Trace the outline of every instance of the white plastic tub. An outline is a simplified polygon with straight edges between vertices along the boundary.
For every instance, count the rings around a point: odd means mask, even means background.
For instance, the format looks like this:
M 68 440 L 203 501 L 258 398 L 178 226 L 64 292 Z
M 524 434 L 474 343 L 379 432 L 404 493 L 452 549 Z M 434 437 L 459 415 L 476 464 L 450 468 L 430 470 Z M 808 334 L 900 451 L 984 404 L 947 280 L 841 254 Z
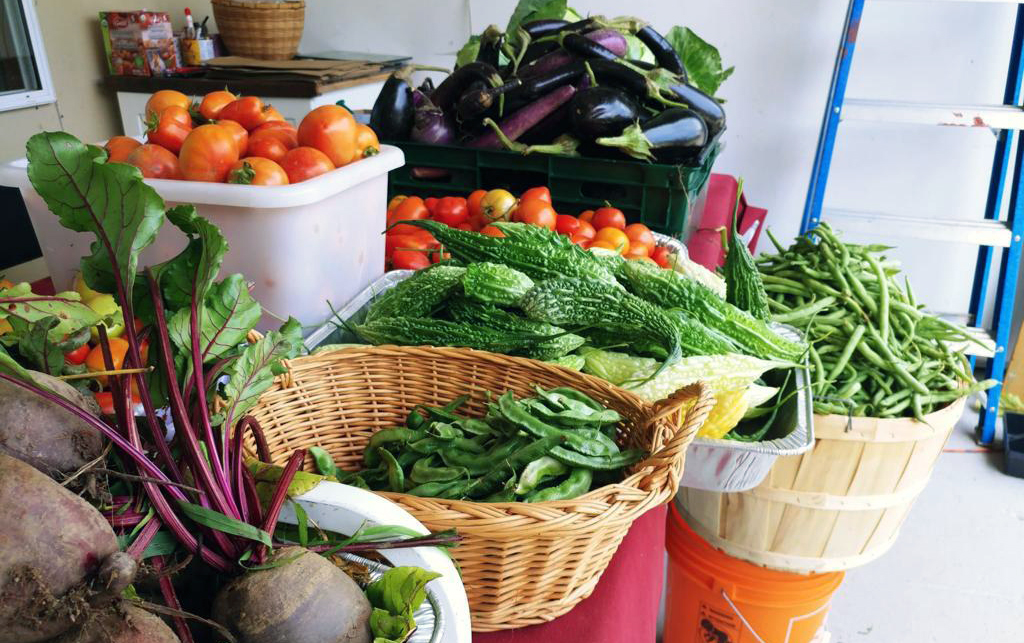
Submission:
M 404 164 L 404 154 L 396 147 L 384 145 L 378 154 L 301 183 L 279 187 L 239 185 L 153 179 L 146 180 L 170 206 L 181 203 L 194 203 L 199 213 L 221 229 L 230 246 L 221 269 L 221 276 L 240 272 L 254 285 L 253 296 L 270 312 L 280 317 L 295 316 L 310 333 L 331 315 L 328 303 L 343 305 L 384 273 L 384 230 L 386 226 L 387 172 Z M 60 224 L 28 181 L 25 158 L 0 167 L 0 185 L 20 188 L 52 280 L 58 290 L 69 288 L 81 257 L 88 253 L 93 234 L 72 232 Z M 161 262 L 177 254 L 185 246 L 185 236 L 169 224 L 163 226 L 154 244 L 141 253 L 140 267 Z M 265 314 L 259 329 L 275 328 L 280 322 Z

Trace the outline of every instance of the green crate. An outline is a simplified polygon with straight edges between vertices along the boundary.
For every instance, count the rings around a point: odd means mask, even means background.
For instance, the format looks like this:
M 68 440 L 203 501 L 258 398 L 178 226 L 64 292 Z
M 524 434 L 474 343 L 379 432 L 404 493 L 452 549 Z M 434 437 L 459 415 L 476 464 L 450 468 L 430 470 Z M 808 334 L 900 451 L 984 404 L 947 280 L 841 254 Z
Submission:
M 654 164 L 638 161 L 532 154 L 405 142 L 395 142 L 405 155 L 405 165 L 389 173 L 389 198 L 397 194 L 441 197 L 449 195 L 465 196 L 479 188 L 489 189 L 504 188 L 516 195 L 531 187 L 545 185 L 549 187 L 557 211 L 572 214 L 602 206 L 607 202 L 623 211 L 629 222 L 642 222 L 656 232 L 678 237 L 683 234 L 694 206 L 706 185 L 720 148 L 719 144 L 711 144 L 695 166 Z

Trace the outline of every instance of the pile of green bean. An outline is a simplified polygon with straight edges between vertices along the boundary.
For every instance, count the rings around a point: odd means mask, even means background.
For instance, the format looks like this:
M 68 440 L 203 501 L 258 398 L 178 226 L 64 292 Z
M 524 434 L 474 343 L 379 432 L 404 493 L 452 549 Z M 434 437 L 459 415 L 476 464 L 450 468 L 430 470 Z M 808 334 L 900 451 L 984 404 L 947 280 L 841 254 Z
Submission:
M 807 334 L 816 412 L 889 418 L 922 417 L 960 397 L 992 387 L 994 381 L 975 382 L 965 356 L 949 348 L 950 343 L 976 341 L 961 327 L 929 314 L 916 302 L 908 280 L 898 283 L 899 266 L 880 255 L 891 247 L 842 243 L 828 225 L 824 223 L 798 239 L 787 250 L 768 232 L 779 254 L 759 256 L 757 263 L 769 300 L 773 320 L 795 326 Z
M 589 492 L 593 483 L 608 481 L 619 475 L 621 469 L 642 459 L 646 453 L 637 449 L 621 451 L 613 438 L 622 416 L 573 388 L 560 387 L 547 390 L 536 387 L 537 396 L 518 400 L 508 391 L 489 404 L 485 418 L 464 417 L 456 412 L 467 398 L 459 398 L 443 407 L 418 406 L 408 415 L 405 426 L 382 429 L 371 437 L 364 453 L 365 469 L 357 473 L 337 472 L 338 481 L 382 491 L 402 492 L 418 496 L 498 502 L 533 502 L 570 499 Z

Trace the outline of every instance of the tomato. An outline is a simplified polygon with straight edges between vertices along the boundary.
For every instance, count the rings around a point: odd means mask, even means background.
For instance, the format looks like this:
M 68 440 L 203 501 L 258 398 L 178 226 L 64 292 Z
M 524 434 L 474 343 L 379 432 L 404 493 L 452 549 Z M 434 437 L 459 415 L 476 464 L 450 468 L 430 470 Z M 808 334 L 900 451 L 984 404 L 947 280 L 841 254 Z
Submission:
M 593 240 L 587 247 L 588 249 L 597 248 L 601 248 L 617 252 L 619 250 L 609 242 L 602 240 Z
M 476 230 L 472 223 L 468 222 L 463 222 L 453 227 L 460 230 L 472 232 Z
M 164 109 L 170 106 L 179 106 L 187 111 L 191 105 L 191 99 L 186 95 L 181 92 L 174 90 L 160 90 L 152 94 L 147 101 L 144 112 L 147 122 L 151 115 L 160 115 Z
M 451 254 L 443 250 L 443 246 L 439 244 L 436 244 L 431 247 L 427 253 L 428 257 L 432 263 L 438 263 L 442 261 L 451 259 Z
M 581 247 L 586 248 L 590 246 L 592 239 L 578 234 L 575 234 L 570 237 L 570 241 L 575 244 Z
M 556 218 L 556 231 L 560 234 L 571 236 L 577 232 L 580 226 L 580 222 L 575 216 L 559 214 Z
M 487 191 L 479 189 L 470 193 L 467 199 L 467 203 L 470 219 L 477 218 L 482 216 L 482 207 L 481 202 Z
M 557 214 L 550 204 L 542 200 L 535 199 L 533 200 L 521 201 L 516 210 L 516 219 L 521 222 L 546 228 L 550 230 L 556 230 Z
M 404 199 L 389 211 L 396 221 L 407 220 L 416 220 L 429 218 L 430 213 L 423 199 L 417 196 L 411 196 Z
M 619 209 L 611 207 L 603 207 L 594 211 L 593 217 L 591 223 L 598 230 L 608 227 L 616 228 L 621 231 L 626 227 L 626 222 L 625 217 Z
M 431 218 L 433 217 L 436 205 L 438 203 L 439 199 L 435 197 L 428 197 L 424 199 L 424 203 L 427 209 L 430 214 Z
M 142 144 L 132 137 L 122 136 L 115 136 L 108 140 L 104 147 L 108 153 L 107 163 L 114 163 L 125 162 L 127 158 L 133 150 Z
M 108 337 L 108 341 L 114 370 L 122 368 L 129 346 L 128 341 L 120 338 L 112 337 Z M 107 370 L 101 345 L 96 345 L 90 349 L 84 361 L 86 366 L 89 371 L 95 372 Z M 98 376 L 97 378 L 100 383 L 106 385 L 107 376 Z
M 380 151 L 380 144 L 376 133 L 367 125 L 360 123 L 356 123 L 356 160 L 378 154 Z
M 227 182 L 237 184 L 266 186 L 287 185 L 289 181 L 287 175 L 281 166 L 272 160 L 260 157 L 248 157 L 235 162 L 228 174 Z
M 147 125 L 147 142 L 161 146 L 176 154 L 180 151 L 183 141 L 191 131 L 192 127 L 191 118 L 187 110 L 179 106 L 172 105 L 165 108 L 159 115 L 153 114 L 149 119 Z
M 635 223 L 625 226 L 624 231 L 631 241 L 644 244 L 651 248 L 656 245 L 656 241 L 652 231 L 645 225 L 641 223 Z
M 328 157 L 318 150 L 310 147 L 296 147 L 285 155 L 280 164 L 287 174 L 290 183 L 298 183 L 319 176 L 336 168 Z
M 239 158 L 237 143 L 232 130 L 219 124 L 206 124 L 193 129 L 184 142 L 179 157 L 182 177 L 188 180 L 211 182 L 223 182 L 232 166 Z
M 493 225 L 485 225 L 479 232 L 482 234 L 495 237 L 506 237 L 505 233 L 503 232 L 497 227 Z
M 656 261 L 655 261 L 650 257 L 646 255 L 638 256 L 631 255 L 627 255 L 625 259 L 632 261 L 641 261 L 650 263 L 656 265 L 658 265 Z
M 357 131 L 355 119 L 347 109 L 338 105 L 328 104 L 315 108 L 304 117 L 298 128 L 298 140 L 300 145 L 316 148 L 322 152 L 339 168 L 359 158 L 356 145 Z
M 508 190 L 496 189 L 487 192 L 480 200 L 481 212 L 484 218 L 488 223 L 496 221 L 506 221 L 510 220 L 511 215 L 516 206 L 516 199 Z
M 520 196 L 520 201 L 525 201 L 537 199 L 552 205 L 552 197 L 549 188 L 541 186 L 543 187 L 534 187 L 527 190 Z
M 297 129 L 291 124 L 283 120 L 268 120 L 268 121 L 256 127 L 252 133 L 254 134 L 258 132 L 275 129 L 283 129 L 291 131 L 297 136 Z
M 101 414 L 110 416 L 115 415 L 112 392 L 108 391 L 100 391 L 94 393 L 94 397 L 101 411 Z M 144 411 L 135 387 L 135 381 L 133 378 L 132 383 L 132 393 L 133 411 L 136 415 L 140 415 Z
M 596 235 L 596 231 L 592 224 L 586 221 L 579 220 L 579 225 L 574 235 L 582 236 L 588 239 L 593 240 Z
M 396 223 L 386 231 L 387 236 L 407 236 L 414 237 L 421 240 L 424 245 L 429 246 L 437 243 L 437 239 L 427 231 L 412 225 L 405 223 Z
M 392 266 L 396 269 L 409 269 L 416 270 L 428 267 L 432 264 L 425 252 L 410 250 L 396 250 L 392 258 Z
M 144 178 L 171 179 L 182 179 L 182 174 L 178 158 L 173 153 L 159 145 L 147 144 L 138 147 L 130 153 L 124 162 L 139 168 Z
M 634 258 L 649 257 L 651 253 L 652 246 L 641 242 L 631 241 L 628 250 L 622 254 L 628 259 Z
M 212 120 L 217 119 L 220 113 L 226 105 L 236 100 L 238 97 L 234 94 L 226 90 L 218 90 L 207 93 L 203 98 L 198 109 L 201 116 L 208 120 Z
M 395 207 L 408 197 L 404 195 L 396 195 L 390 199 L 387 205 L 387 210 L 388 212 L 392 211 Z
M 239 157 L 243 157 L 248 155 L 255 156 L 254 154 L 248 154 L 247 150 L 248 148 L 249 135 L 246 129 L 237 122 L 229 119 L 219 120 L 218 124 L 228 129 L 231 133 L 235 142 Z
M 249 138 L 247 149 L 248 156 L 256 156 L 266 158 L 275 162 L 280 163 L 289 150 L 295 148 L 295 144 L 289 145 L 280 137 L 273 134 L 274 130 L 261 132 L 255 131 Z M 292 140 L 294 140 L 294 135 L 291 136 Z M 285 132 L 285 130 L 279 130 L 278 131 Z
M 265 114 L 266 122 L 279 122 L 287 124 L 291 126 L 287 121 L 283 115 L 275 108 L 271 104 L 266 106 Z
M 629 239 L 622 230 L 614 227 L 603 227 L 598 230 L 595 238 L 595 242 L 602 241 L 610 244 L 613 249 L 617 250 L 620 254 L 624 254 L 628 252 L 630 247 L 630 243 Z
M 591 223 L 594 215 L 594 210 L 584 210 L 578 217 L 579 220 L 584 222 Z
M 64 359 L 67 364 L 74 365 L 79 365 L 84 363 L 91 350 L 89 344 L 84 344 L 73 351 L 65 352 Z
M 467 222 L 469 216 L 467 200 L 463 197 L 447 196 L 438 200 L 433 211 L 433 219 L 452 227 Z
M 664 246 L 656 246 L 652 251 L 650 256 L 657 264 L 663 268 L 669 268 L 671 264 L 670 253 L 669 249 Z
M 424 251 L 436 245 L 437 243 L 415 234 L 396 234 L 388 233 L 385 238 L 385 256 L 391 258 L 396 250 L 413 250 Z
M 269 110 L 272 109 L 269 105 L 265 105 L 259 97 L 250 96 L 239 98 L 225 105 L 218 114 L 218 120 L 232 120 L 237 122 L 248 131 L 252 130 L 268 121 Z

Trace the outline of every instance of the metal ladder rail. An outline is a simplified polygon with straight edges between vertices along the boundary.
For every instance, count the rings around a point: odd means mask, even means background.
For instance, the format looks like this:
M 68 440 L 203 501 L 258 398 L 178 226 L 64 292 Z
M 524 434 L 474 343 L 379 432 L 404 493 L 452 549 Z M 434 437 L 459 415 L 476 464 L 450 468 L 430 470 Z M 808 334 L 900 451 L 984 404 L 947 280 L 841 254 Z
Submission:
M 1010 206 L 1005 224 L 998 222 L 1014 129 L 1024 129 L 1024 110 L 1020 109 L 1021 84 L 1024 77 L 1024 6 L 1018 6 L 1003 105 L 986 108 L 954 108 L 948 121 L 895 118 L 886 119 L 898 122 L 929 122 L 940 125 L 960 125 L 965 114 L 980 113 L 997 116 L 993 119 L 1002 128 L 998 136 L 985 212 L 986 224 L 978 222 L 974 243 L 980 245 L 969 309 L 976 323 L 981 321 L 996 245 L 1007 248 L 1000 266 L 993 325 L 993 344 L 986 367 L 986 375 L 1001 381 L 1004 375 L 1016 281 L 1021 259 L 1021 236 L 1024 231 L 1024 213 L 1017 210 L 1024 207 L 1021 179 L 1021 166 L 1024 161 L 1024 146 L 1018 145 L 1012 176 Z M 843 115 L 846 88 L 865 0 L 850 0 L 821 129 L 801 225 L 801 233 L 811 229 L 821 220 L 824 195 L 839 123 Z M 982 410 L 978 425 L 979 443 L 988 444 L 993 438 L 1002 383 L 989 391 L 988 403 Z M 923 107 L 933 112 L 943 106 L 918 106 L 903 103 L 904 108 Z M 851 101 L 861 107 L 871 107 L 872 101 Z M 867 213 L 846 213 L 863 217 L 884 217 Z M 949 240 L 964 240 L 958 235 L 947 235 Z M 901 104 L 885 103 L 888 108 L 900 108 Z M 983 120 L 971 124 L 988 126 Z M 907 223 L 922 223 L 909 217 Z M 1007 278 L 1013 281 L 1007 289 Z

